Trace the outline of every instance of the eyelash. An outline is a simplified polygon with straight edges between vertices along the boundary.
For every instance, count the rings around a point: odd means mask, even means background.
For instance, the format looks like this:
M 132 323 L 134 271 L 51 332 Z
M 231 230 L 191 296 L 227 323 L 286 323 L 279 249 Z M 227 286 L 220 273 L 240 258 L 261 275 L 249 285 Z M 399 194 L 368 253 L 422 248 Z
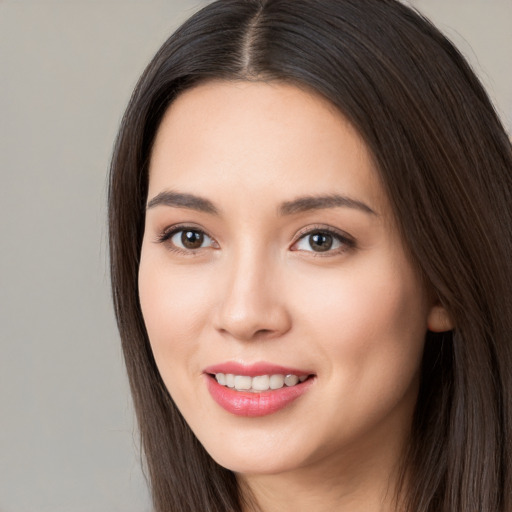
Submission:
M 340 243 L 342 247 L 332 250 L 328 250 L 324 252 L 318 251 L 303 251 L 310 252 L 315 257 L 326 257 L 340 254 L 356 247 L 356 241 L 351 237 L 345 233 L 326 226 L 318 225 L 314 225 L 306 228 L 300 231 L 295 238 L 292 247 L 308 236 L 316 234 L 327 234 Z M 173 236 L 180 232 L 189 231 L 202 234 L 216 243 L 214 239 L 203 230 L 193 225 L 176 225 L 164 230 L 157 238 L 156 242 L 165 244 L 171 240 Z M 194 249 L 185 249 L 178 247 L 174 244 L 168 243 L 170 251 L 189 256 L 197 254 L 202 248 Z
M 156 242 L 158 243 L 167 244 L 169 249 L 174 252 L 188 256 L 196 255 L 201 248 L 195 249 L 185 249 L 178 247 L 174 244 L 171 244 L 170 241 L 174 235 L 181 232 L 190 231 L 203 234 L 212 240 L 215 240 L 211 236 L 207 234 L 204 230 L 192 225 L 176 225 L 171 227 L 164 230 L 157 238 Z
M 324 252 L 318 251 L 304 251 L 306 252 L 310 252 L 313 257 L 327 257 L 341 254 L 356 247 L 356 241 L 346 233 L 342 231 L 334 229 L 334 228 L 321 225 L 313 225 L 315 226 L 310 226 L 300 231 L 292 245 L 293 246 L 297 244 L 302 240 L 309 236 L 316 234 L 329 234 L 333 239 L 338 241 L 342 246 L 333 250 L 328 250 Z

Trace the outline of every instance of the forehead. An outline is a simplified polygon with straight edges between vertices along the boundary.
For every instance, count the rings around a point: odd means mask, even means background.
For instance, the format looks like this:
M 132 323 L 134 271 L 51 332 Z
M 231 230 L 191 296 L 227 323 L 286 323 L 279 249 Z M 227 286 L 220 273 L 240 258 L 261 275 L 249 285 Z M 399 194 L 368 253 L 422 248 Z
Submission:
M 258 200 L 258 194 L 263 194 L 266 199 L 287 200 L 299 195 L 339 193 L 354 196 L 371 203 L 378 209 L 386 208 L 384 195 L 372 157 L 361 137 L 348 121 L 331 103 L 321 96 L 289 84 L 281 83 L 212 81 L 200 85 L 181 94 L 169 107 L 158 130 L 151 156 L 149 197 L 165 189 L 176 188 L 186 192 L 216 194 L 232 194 L 235 190 L 242 201 Z

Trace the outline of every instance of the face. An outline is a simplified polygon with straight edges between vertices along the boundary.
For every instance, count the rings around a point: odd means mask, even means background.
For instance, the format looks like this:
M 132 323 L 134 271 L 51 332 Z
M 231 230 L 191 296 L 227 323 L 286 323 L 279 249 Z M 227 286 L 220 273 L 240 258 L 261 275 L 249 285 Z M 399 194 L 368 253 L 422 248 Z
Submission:
M 401 445 L 409 427 L 417 393 L 419 368 L 431 307 L 420 280 L 405 253 L 378 175 L 365 144 L 344 117 L 326 100 L 291 85 L 219 81 L 203 84 L 181 94 L 170 106 L 159 129 L 152 152 L 145 229 L 139 273 L 140 302 L 156 363 L 170 394 L 198 439 L 218 463 L 241 474 L 272 474 L 349 461 L 364 454 L 379 457 Z

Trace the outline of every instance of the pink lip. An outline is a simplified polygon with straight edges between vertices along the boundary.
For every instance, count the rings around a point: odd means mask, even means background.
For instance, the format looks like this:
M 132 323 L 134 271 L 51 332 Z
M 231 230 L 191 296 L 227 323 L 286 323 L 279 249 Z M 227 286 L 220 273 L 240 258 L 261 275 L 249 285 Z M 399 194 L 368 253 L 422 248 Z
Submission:
M 284 375 L 293 374 L 299 376 L 312 374 L 311 372 L 265 363 L 259 363 L 248 365 L 232 362 L 226 362 L 206 368 L 204 372 L 208 390 L 216 403 L 232 414 L 239 416 L 256 417 L 272 414 L 286 407 L 306 392 L 311 386 L 315 379 L 310 378 L 303 382 L 291 387 L 284 386 L 283 388 L 256 393 L 238 391 L 219 384 L 211 374 L 219 373 L 251 376 L 280 374 Z
M 286 367 L 265 362 L 259 362 L 248 365 L 230 361 L 210 366 L 204 369 L 204 373 L 214 374 L 219 373 L 250 376 L 252 377 L 262 375 L 274 375 L 279 374 L 286 375 L 293 374 L 299 376 L 312 374 L 312 372 L 308 370 Z

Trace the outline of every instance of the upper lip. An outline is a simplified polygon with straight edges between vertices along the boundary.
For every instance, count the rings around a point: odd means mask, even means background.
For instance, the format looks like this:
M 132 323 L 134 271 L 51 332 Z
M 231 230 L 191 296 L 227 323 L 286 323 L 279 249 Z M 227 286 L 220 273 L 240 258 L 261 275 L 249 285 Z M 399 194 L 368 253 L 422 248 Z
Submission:
M 241 375 L 253 377 L 263 375 L 274 375 L 278 374 L 287 375 L 295 375 L 299 376 L 308 375 L 314 373 L 306 369 L 299 369 L 275 364 L 267 362 L 259 362 L 248 364 L 232 361 L 222 362 L 208 367 L 204 369 L 204 373 L 211 374 L 215 374 L 219 373 L 228 374 Z

